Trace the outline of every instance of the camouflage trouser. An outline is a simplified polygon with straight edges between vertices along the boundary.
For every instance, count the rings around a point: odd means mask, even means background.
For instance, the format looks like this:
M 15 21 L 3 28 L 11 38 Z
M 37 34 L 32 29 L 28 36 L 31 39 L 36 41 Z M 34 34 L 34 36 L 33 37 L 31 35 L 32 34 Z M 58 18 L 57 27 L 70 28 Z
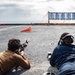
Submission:
M 75 75 L 75 62 L 68 62 L 66 63 L 65 63 L 61 66 L 59 70 L 58 75 Z

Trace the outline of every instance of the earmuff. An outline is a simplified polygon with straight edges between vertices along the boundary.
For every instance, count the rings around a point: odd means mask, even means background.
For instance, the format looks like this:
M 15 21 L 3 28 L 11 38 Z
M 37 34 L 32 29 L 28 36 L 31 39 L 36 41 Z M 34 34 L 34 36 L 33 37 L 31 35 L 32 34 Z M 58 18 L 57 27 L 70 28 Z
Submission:
M 68 34 L 66 35 L 60 39 L 58 44 L 61 45 L 59 44 L 63 44 L 63 40 L 68 37 L 70 37 L 72 41 L 71 43 L 75 42 L 74 41 L 74 37 L 70 34 Z
M 74 37 L 70 34 L 65 35 L 63 38 L 62 36 L 62 40 L 63 40 L 68 37 L 70 37 L 73 41 L 74 39 Z

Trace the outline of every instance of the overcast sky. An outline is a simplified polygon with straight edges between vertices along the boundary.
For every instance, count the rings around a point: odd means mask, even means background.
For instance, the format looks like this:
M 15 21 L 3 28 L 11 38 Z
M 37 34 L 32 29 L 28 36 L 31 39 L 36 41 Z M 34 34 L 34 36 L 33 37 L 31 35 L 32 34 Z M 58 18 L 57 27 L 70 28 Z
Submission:
M 48 18 L 47 20 L 47 12 L 50 11 L 59 11 L 64 12 L 62 11 L 71 12 L 75 12 L 75 0 L 0 0 L 0 23 L 27 23 L 42 22 L 47 22 Z

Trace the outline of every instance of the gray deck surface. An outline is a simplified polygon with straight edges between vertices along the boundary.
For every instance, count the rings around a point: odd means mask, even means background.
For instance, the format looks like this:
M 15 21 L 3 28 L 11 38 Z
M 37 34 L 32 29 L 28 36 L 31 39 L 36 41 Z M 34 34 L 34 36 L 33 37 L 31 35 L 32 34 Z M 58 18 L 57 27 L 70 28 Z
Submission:
M 45 72 L 50 68 L 50 65 L 47 59 L 47 54 L 50 50 L 52 52 L 55 47 L 56 46 L 61 34 L 64 32 L 68 32 L 73 34 L 75 38 L 75 26 L 31 26 L 32 30 L 31 32 L 23 32 L 23 33 L 19 31 L 27 27 L 29 26 L 24 25 L 26 26 L 22 25 L 18 25 L 20 26 L 0 26 L 0 52 L 7 49 L 7 44 L 9 39 L 13 38 L 17 38 L 21 40 L 22 44 L 25 40 L 25 39 L 29 40 L 29 42 L 28 46 L 25 50 L 25 53 L 31 64 L 31 69 L 28 70 L 20 69 L 17 71 L 10 72 L 5 75 L 41 75 Z

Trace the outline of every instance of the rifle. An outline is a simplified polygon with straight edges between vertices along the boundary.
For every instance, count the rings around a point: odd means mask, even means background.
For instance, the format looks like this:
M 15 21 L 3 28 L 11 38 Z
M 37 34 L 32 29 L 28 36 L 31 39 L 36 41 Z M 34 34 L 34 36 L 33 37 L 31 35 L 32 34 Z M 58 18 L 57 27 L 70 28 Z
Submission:
M 21 51 L 24 51 L 25 47 L 27 47 L 28 43 L 27 39 L 26 42 L 20 45 L 20 49 L 15 51 L 15 53 L 20 54 Z
M 19 54 L 19 56 L 21 51 L 24 51 L 25 47 L 27 47 L 28 43 L 27 39 L 26 42 L 20 45 L 20 49 L 15 51 L 15 53 Z M 16 65 L 14 69 L 17 71 L 19 66 L 20 65 Z

